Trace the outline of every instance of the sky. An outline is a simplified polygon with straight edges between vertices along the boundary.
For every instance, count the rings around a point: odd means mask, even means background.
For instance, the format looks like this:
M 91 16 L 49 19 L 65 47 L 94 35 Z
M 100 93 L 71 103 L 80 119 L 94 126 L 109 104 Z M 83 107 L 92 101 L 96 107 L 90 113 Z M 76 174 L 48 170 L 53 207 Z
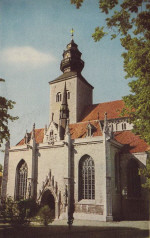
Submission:
M 0 84 L 0 95 L 12 100 L 16 102 L 14 109 L 10 113 L 15 116 L 19 116 L 18 120 L 9 124 L 11 136 L 10 141 L 12 147 L 24 137 L 26 130 L 31 131 L 34 122 L 37 128 L 44 128 L 45 124 L 49 124 L 49 86 L 48 82 L 55 79 L 62 73 L 60 70 L 60 63 L 62 59 L 62 54 L 65 49 L 67 44 L 71 41 L 70 29 L 74 28 L 74 40 L 82 54 L 82 58 L 85 64 L 82 74 L 90 84 L 94 86 L 93 101 L 94 104 L 108 101 L 118 100 L 129 93 L 128 81 L 124 78 L 125 74 L 123 70 L 123 60 L 121 56 L 123 49 L 120 44 L 119 38 L 112 40 L 107 36 L 99 42 L 95 43 L 92 37 L 95 27 L 105 24 L 105 15 L 101 13 L 98 7 L 98 0 L 86 0 L 82 7 L 78 11 L 75 6 L 70 4 L 70 0 L 0 0 L 0 77 L 7 81 Z M 3 163 L 4 154 L 0 152 L 0 163 Z

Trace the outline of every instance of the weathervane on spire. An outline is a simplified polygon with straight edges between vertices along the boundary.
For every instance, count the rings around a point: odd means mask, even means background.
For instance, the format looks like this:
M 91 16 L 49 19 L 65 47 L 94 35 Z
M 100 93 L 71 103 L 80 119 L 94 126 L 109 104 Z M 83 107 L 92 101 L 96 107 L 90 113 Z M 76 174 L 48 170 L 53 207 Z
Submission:
M 70 32 L 71 32 L 71 35 L 73 41 L 74 32 L 74 29 L 72 28 Z

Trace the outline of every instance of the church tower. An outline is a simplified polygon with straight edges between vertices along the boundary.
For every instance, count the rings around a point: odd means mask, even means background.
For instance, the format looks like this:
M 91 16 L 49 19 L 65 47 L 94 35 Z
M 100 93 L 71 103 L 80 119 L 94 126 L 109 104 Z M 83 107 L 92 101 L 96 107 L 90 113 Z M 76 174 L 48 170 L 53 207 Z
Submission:
M 60 65 L 60 69 L 64 73 L 54 80 L 49 82 L 50 86 L 50 118 L 51 120 L 53 114 L 53 118 L 56 123 L 59 124 L 59 116 L 60 108 L 62 105 L 64 86 L 65 84 L 66 95 L 68 108 L 69 110 L 69 119 L 70 123 L 75 123 L 81 120 L 82 116 L 85 106 L 93 104 L 92 103 L 92 96 L 93 86 L 90 85 L 82 75 L 81 73 L 83 68 L 84 68 L 84 62 L 81 58 L 81 53 L 78 49 L 78 45 L 75 43 L 73 39 L 72 39 L 70 43 L 67 45 L 66 49 L 63 53 L 63 58 Z

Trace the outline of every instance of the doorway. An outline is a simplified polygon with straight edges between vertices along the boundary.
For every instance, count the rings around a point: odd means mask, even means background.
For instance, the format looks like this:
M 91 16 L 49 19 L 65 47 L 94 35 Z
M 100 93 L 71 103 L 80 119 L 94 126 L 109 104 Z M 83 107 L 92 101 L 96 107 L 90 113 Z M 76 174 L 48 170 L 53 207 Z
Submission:
M 48 205 L 51 210 L 53 215 L 52 215 L 54 219 L 55 217 L 55 200 L 53 195 L 50 190 L 46 190 L 43 194 L 41 201 L 41 206 L 43 206 Z

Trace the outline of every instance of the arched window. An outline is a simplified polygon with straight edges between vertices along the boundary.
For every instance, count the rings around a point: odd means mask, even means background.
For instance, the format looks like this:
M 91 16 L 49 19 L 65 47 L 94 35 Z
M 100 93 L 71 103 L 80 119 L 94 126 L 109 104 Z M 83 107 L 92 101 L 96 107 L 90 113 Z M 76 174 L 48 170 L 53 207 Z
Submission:
M 84 199 L 95 199 L 95 168 L 93 159 L 90 156 L 86 155 L 82 157 L 79 163 L 79 200 Z
M 18 200 L 19 199 L 25 199 L 26 197 L 27 188 L 27 184 L 28 170 L 26 162 L 23 160 L 21 160 L 17 167 L 16 172 L 16 193 L 15 196 L 16 194 L 15 198 Z
M 130 159 L 129 163 L 128 161 L 127 170 L 127 181 L 128 193 L 128 197 L 140 197 L 141 193 L 141 185 L 139 171 L 139 167 L 137 161 L 133 159 Z
M 59 91 L 56 95 L 56 102 L 57 102 L 61 101 L 61 93 Z

